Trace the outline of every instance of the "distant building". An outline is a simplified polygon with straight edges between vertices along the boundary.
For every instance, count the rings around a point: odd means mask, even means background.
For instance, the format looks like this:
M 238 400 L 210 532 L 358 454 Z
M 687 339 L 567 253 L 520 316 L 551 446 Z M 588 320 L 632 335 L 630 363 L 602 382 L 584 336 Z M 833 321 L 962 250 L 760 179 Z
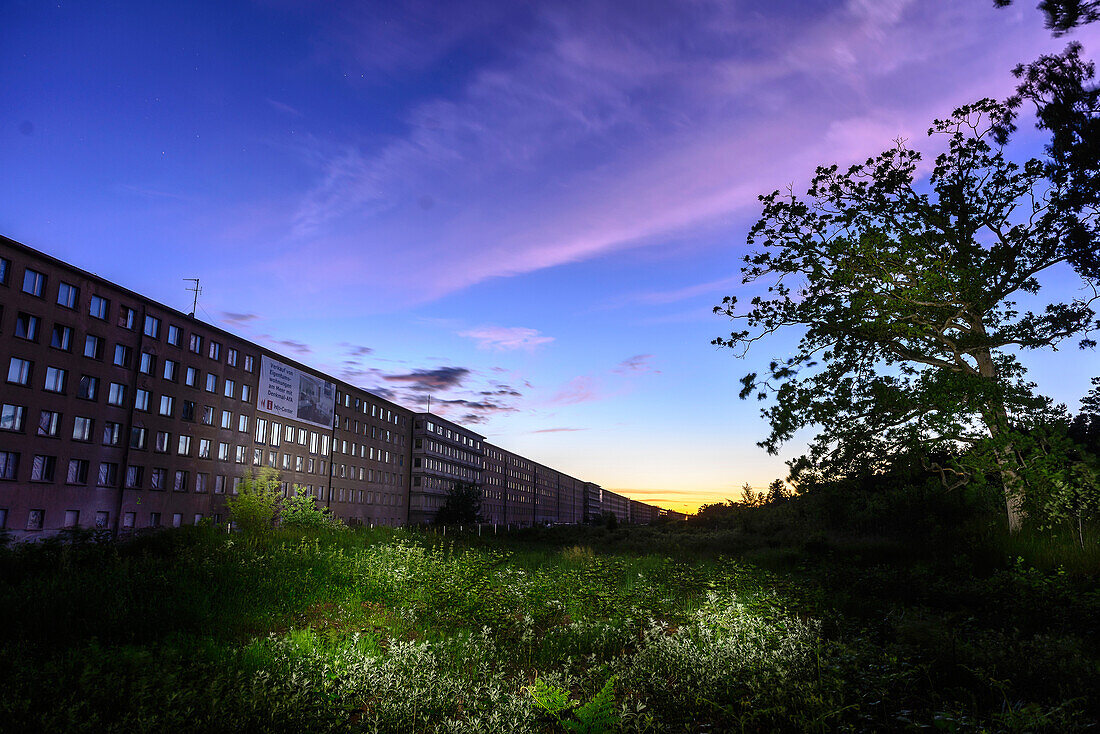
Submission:
M 124 533 L 143 528 L 226 520 L 225 501 L 246 473 L 268 467 L 278 470 L 286 494 L 300 489 L 347 523 L 395 525 L 431 522 L 451 486 L 462 481 L 482 487 L 484 520 L 501 524 L 577 523 L 611 510 L 623 522 L 649 522 L 660 512 L 487 443 L 480 434 L 439 416 L 411 411 L 339 379 L 6 238 L 0 237 L 0 368 L 6 372 L 0 387 L 0 526 L 28 539 L 67 527 L 100 528 Z

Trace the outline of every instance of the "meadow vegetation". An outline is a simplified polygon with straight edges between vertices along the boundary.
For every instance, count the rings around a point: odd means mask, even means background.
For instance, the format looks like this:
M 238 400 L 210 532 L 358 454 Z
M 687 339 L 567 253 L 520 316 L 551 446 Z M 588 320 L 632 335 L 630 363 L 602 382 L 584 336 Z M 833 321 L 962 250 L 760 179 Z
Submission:
M 695 522 L 644 528 L 552 528 L 478 536 L 386 529 L 276 529 L 251 539 L 210 528 L 181 528 L 113 544 L 80 534 L 63 541 L 7 547 L 0 556 L 0 656 L 0 720 L 9 731 L 194 731 L 543 732 L 851 731 L 926 729 L 945 731 L 1074 731 L 1096 726 L 1100 709 L 1100 651 L 1096 646 L 1100 596 L 1095 560 L 1074 555 L 1077 541 L 994 533 L 951 519 L 976 517 L 968 498 L 927 498 L 918 515 L 899 497 L 854 494 L 838 499 L 822 494 L 703 514 Z M 826 503 L 844 503 L 831 524 L 806 519 L 828 517 Z M 906 516 L 937 519 L 907 528 Z M 877 516 L 874 534 L 860 524 Z

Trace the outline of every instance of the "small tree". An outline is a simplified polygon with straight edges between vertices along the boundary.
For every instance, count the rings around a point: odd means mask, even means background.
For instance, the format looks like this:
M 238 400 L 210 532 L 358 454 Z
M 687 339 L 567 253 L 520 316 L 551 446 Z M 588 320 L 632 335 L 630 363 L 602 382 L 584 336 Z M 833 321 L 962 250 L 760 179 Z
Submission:
M 253 538 L 268 534 L 272 530 L 278 502 L 281 494 L 279 475 L 275 469 L 265 467 L 257 474 L 249 473 L 244 476 L 239 486 L 237 495 L 227 497 L 226 502 L 232 522 L 246 535 Z
M 758 507 L 763 505 L 765 500 L 764 494 L 753 489 L 750 483 L 747 482 L 742 485 L 742 495 L 741 504 L 750 507 Z
M 456 482 L 449 490 L 444 504 L 438 511 L 434 523 L 441 525 L 455 525 L 474 524 L 481 521 L 482 492 L 478 485 L 464 482 Z
M 770 483 L 764 500 L 765 504 L 777 504 L 790 499 L 790 494 L 783 480 L 777 478 Z

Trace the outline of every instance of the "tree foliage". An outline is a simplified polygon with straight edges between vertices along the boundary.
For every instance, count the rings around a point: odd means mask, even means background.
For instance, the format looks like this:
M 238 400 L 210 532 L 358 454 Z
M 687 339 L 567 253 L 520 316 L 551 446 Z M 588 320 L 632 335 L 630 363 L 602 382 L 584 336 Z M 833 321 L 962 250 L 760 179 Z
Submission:
M 935 121 L 928 134 L 946 136 L 948 149 L 936 158 L 927 186 L 917 186 L 920 154 L 899 140 L 894 148 L 842 171 L 836 165 L 818 168 L 805 198 L 777 191 L 762 197 L 763 213 L 748 235 L 751 251 L 742 270 L 744 284 L 766 281 L 768 295 L 753 296 L 748 312 L 738 312 L 736 297 L 726 297 L 715 312 L 746 323 L 747 328 L 713 340 L 743 356 L 754 342 L 778 331 L 796 328 L 802 335 L 793 355 L 743 377 L 741 396 L 774 401 L 762 411 L 772 430 L 760 445 L 773 454 L 801 428 L 816 427 L 809 455 L 792 464 L 794 479 L 804 472 L 841 476 L 872 469 L 896 451 L 920 447 L 924 453 L 985 445 L 992 451 L 1007 494 L 1010 524 L 1015 524 L 1021 484 L 1008 435 L 1050 411 L 1049 402 L 1035 395 L 1012 351 L 1054 347 L 1070 337 L 1082 338 L 1098 326 L 1092 306 L 1100 272 L 1100 259 L 1091 244 L 1077 237 L 1083 224 L 1095 227 L 1096 209 L 1068 203 L 1066 181 L 1048 177 L 1043 162 L 1033 159 L 1016 165 L 1003 152 L 1011 133 L 1011 110 L 987 99 L 957 109 L 949 119 Z M 1039 274 L 1066 261 L 1075 267 L 1092 294 L 1050 303 L 1043 309 L 1020 311 L 1016 300 L 1040 292 Z M 966 468 L 932 466 L 952 476 L 967 479 Z
M 453 525 L 474 524 L 481 521 L 482 492 L 477 484 L 457 482 L 448 491 L 444 504 L 438 511 L 435 520 L 436 524 L 443 525 Z

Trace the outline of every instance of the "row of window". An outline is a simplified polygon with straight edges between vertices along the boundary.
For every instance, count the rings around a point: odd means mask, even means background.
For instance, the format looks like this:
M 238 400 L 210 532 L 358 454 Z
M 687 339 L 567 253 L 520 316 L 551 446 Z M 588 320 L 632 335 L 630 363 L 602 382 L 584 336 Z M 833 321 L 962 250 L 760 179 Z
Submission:
M 25 529 L 29 531 L 36 531 L 41 530 L 45 527 L 46 517 L 46 509 L 29 509 Z M 106 530 L 110 528 L 110 510 L 99 510 L 94 513 L 93 522 L 90 527 L 99 530 Z M 62 528 L 74 528 L 81 527 L 81 510 L 65 510 Z M 131 530 L 135 528 L 137 517 L 137 512 L 127 512 L 122 515 L 124 529 Z M 161 512 L 150 512 L 148 527 L 153 528 L 161 527 Z M 6 529 L 8 524 L 8 510 L 0 507 L 0 530 Z M 172 513 L 172 527 L 180 527 L 183 522 L 183 513 Z M 196 526 L 203 521 L 203 513 L 194 513 L 193 522 Z M 213 524 L 219 524 L 221 517 L 220 513 L 215 513 L 212 518 Z
M 24 270 L 22 289 L 25 293 L 40 298 L 45 298 L 48 282 L 48 275 L 27 266 Z M 60 306 L 75 311 L 79 309 L 80 295 L 79 287 L 59 279 L 56 302 Z M 104 321 L 108 320 L 110 309 L 110 300 L 98 295 L 90 295 L 87 313 L 94 318 Z M 117 326 L 133 331 L 136 327 L 137 311 L 133 307 L 119 304 Z M 162 319 L 147 314 L 142 325 L 143 333 L 146 337 L 159 340 L 161 336 Z M 166 342 L 172 346 L 183 347 L 183 330 L 179 325 L 169 324 L 165 330 Z M 187 349 L 196 354 L 202 354 L 204 350 L 204 335 L 191 332 Z M 210 359 L 220 362 L 222 354 L 222 344 L 212 339 L 206 342 L 205 352 Z M 0 285 L 7 285 L 12 267 L 10 260 L 0 258 Z M 226 350 L 226 363 L 237 368 L 240 355 L 238 349 L 230 348 Z M 254 369 L 254 356 L 244 355 L 243 369 L 250 374 Z M 19 317 L 38 318 L 21 313 Z M 37 337 L 22 337 L 33 339 Z

